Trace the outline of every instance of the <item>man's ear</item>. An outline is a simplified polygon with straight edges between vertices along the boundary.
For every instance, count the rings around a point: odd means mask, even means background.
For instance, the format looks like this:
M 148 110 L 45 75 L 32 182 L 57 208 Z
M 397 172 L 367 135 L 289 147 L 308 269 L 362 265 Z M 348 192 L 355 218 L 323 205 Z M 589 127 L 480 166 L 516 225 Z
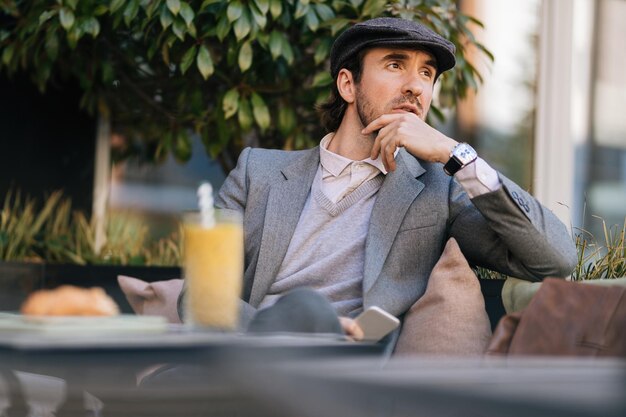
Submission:
M 343 68 L 338 73 L 336 82 L 338 91 L 342 98 L 348 103 L 353 103 L 355 99 L 356 94 L 355 85 L 352 73 L 348 69 Z

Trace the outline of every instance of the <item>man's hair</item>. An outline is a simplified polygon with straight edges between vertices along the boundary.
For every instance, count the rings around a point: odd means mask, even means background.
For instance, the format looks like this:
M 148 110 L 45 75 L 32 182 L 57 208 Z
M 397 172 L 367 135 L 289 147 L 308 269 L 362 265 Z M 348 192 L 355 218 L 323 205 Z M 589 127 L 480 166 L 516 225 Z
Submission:
M 338 130 L 344 115 L 347 107 L 347 102 L 341 96 L 338 90 L 336 79 L 333 82 L 330 96 L 327 101 L 319 105 L 317 109 L 320 115 L 322 126 L 328 132 L 334 132 Z M 359 83 L 362 75 L 363 59 L 366 50 L 362 50 L 347 61 L 342 67 L 351 72 L 354 83 Z

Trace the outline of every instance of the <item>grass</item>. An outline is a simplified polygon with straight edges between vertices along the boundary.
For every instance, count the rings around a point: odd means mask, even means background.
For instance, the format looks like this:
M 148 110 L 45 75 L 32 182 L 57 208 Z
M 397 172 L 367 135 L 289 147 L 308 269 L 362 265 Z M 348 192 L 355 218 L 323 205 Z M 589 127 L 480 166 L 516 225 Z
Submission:
M 163 266 L 180 266 L 181 256 L 178 233 L 155 241 L 149 241 L 148 227 L 139 219 L 129 213 L 118 213 L 107 216 L 105 229 L 106 241 L 102 248 L 97 251 L 95 242 L 96 230 L 95 224 L 89 221 L 85 214 L 71 209 L 71 199 L 63 197 L 60 191 L 52 193 L 40 208 L 35 200 L 22 197 L 20 191 L 8 193 L 4 201 L 0 215 L 0 260 L 11 261 L 29 261 L 77 264 L 81 265 L 94 264 Z
M 617 278 L 626 276 L 626 250 L 625 246 L 626 224 L 626 218 L 621 228 L 617 225 L 611 227 L 607 227 L 606 222 L 601 218 L 603 227 L 603 242 L 599 243 L 595 237 L 589 232 L 582 229 L 576 234 L 575 241 L 578 253 L 578 261 L 575 269 L 571 276 L 574 281 Z

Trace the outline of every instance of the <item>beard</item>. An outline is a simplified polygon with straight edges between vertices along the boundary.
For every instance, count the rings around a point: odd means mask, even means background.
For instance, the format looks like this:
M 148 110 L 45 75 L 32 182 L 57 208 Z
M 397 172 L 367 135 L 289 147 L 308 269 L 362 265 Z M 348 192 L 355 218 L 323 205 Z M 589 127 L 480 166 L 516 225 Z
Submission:
M 361 88 L 358 88 L 356 92 L 357 106 L 357 112 L 362 128 L 364 128 L 381 115 L 377 114 L 371 102 L 363 92 Z
M 373 121 L 382 115 L 390 112 L 395 108 L 403 104 L 408 103 L 415 105 L 419 110 L 420 114 L 419 117 L 425 116 L 422 106 L 417 96 L 411 93 L 395 98 L 387 105 L 383 111 L 376 111 L 375 107 L 373 104 L 365 94 L 362 88 L 357 88 L 356 94 L 357 106 L 357 113 L 361 124 L 364 129 L 368 125 Z

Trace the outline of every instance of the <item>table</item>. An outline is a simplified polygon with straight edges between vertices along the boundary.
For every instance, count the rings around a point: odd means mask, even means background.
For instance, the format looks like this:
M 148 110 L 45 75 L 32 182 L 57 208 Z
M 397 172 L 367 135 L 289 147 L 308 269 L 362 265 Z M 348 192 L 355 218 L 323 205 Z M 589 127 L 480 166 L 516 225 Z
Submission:
M 41 341 L 18 335 L 0 334 L 0 415 L 4 406 L 12 415 L 49 416 L 52 409 L 58 417 L 91 416 L 161 416 L 348 417 L 352 416 L 429 417 L 625 417 L 626 411 L 626 359 L 543 358 L 486 358 L 382 357 L 378 345 L 346 342 L 333 337 L 288 334 L 263 336 L 171 331 L 163 334 L 124 337 L 109 335 L 98 340 L 75 339 L 73 343 Z
M 264 366 L 288 360 L 313 360 L 326 357 L 376 356 L 382 350 L 378 345 L 349 342 L 337 335 L 315 335 L 293 334 L 251 335 L 190 331 L 179 326 L 164 333 L 131 334 L 97 333 L 88 336 L 70 335 L 41 335 L 25 332 L 0 332 L 0 416 L 5 408 L 13 415 L 47 416 L 51 415 L 64 416 L 104 415 L 109 416 L 228 416 L 232 415 L 269 416 L 275 415 L 260 407 L 254 396 L 249 395 L 240 382 L 243 368 L 248 371 L 260 363 Z
M 350 416 L 366 417 L 370 416 L 487 417 L 626 417 L 626 359 L 565 358 L 561 357 L 483 358 L 416 357 L 392 358 L 387 361 L 376 358 L 322 359 L 311 363 L 300 361 L 285 362 L 266 367 L 261 378 L 250 372 L 246 378 L 250 393 L 254 393 L 259 401 L 264 400 L 285 411 L 285 415 L 296 415 L 301 417 Z M 271 388 L 261 383 L 265 378 L 272 378 Z

